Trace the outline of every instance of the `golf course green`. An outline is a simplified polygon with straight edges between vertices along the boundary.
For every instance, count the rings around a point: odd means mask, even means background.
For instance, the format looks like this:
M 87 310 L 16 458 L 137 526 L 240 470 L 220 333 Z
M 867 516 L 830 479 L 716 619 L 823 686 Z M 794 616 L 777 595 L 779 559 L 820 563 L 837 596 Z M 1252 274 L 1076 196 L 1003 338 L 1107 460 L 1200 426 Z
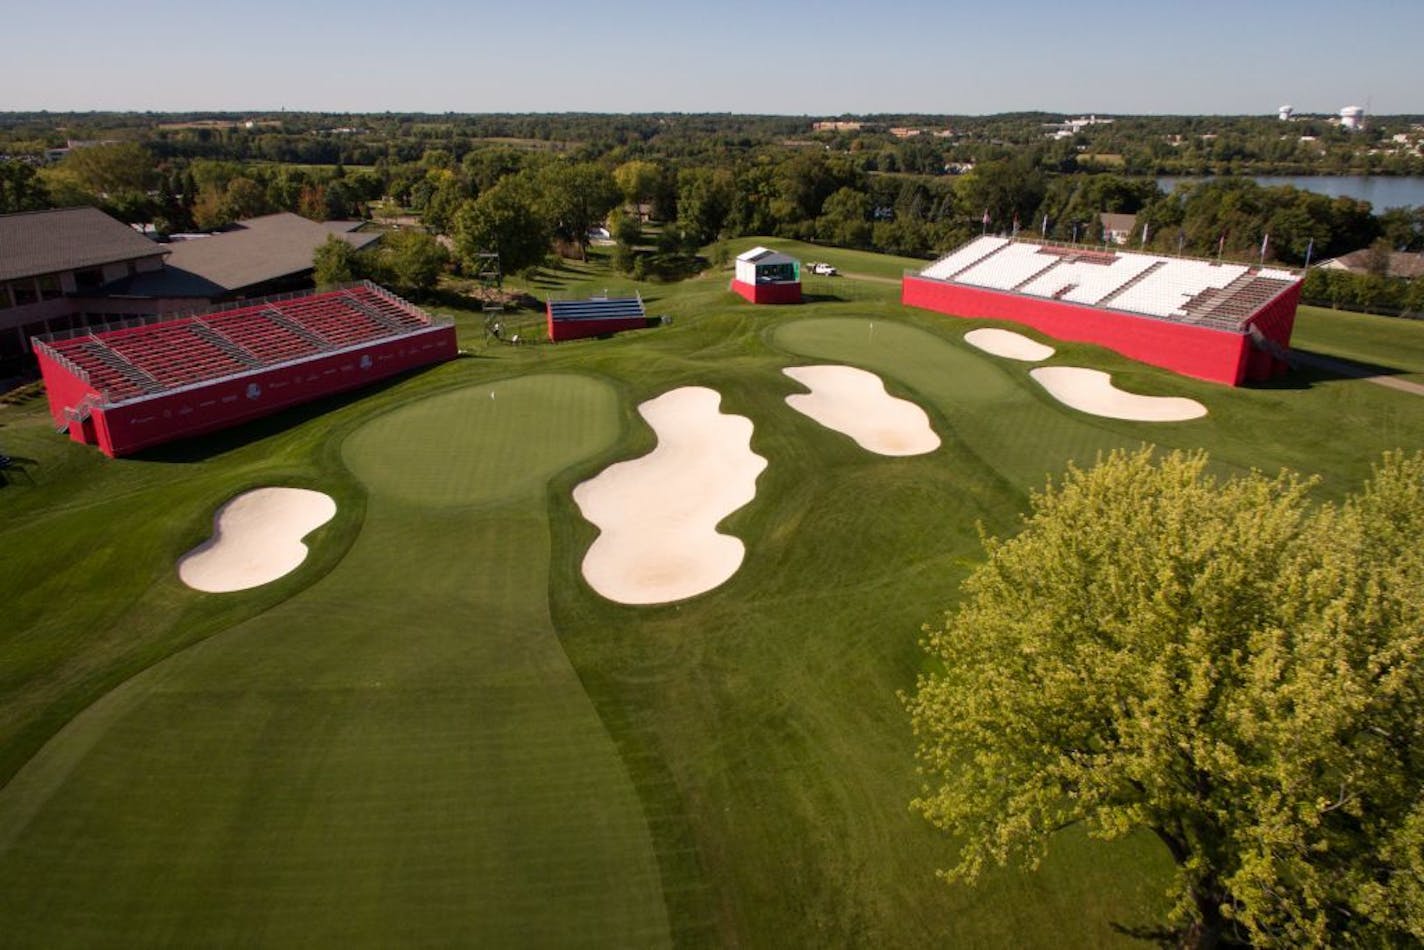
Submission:
M 1147 423 L 1098 418 L 1061 405 L 1028 377 L 1029 364 L 992 357 L 963 343 L 964 331 L 985 325 L 902 308 L 892 259 L 817 248 L 816 256 L 864 278 L 807 278 L 807 305 L 758 309 L 729 294 L 724 274 L 634 288 L 672 325 L 606 339 L 515 347 L 482 339 L 479 310 L 453 308 L 466 356 L 440 367 L 236 429 L 116 462 L 54 434 L 41 399 L 0 409 L 0 440 L 20 467 L 0 491 L 0 945 L 15 946 L 1105 946 L 1160 918 L 1172 862 L 1147 835 L 1106 844 L 1068 828 L 1039 869 L 993 869 L 975 889 L 942 882 L 955 845 L 908 811 L 918 786 L 902 692 L 927 662 L 918 644 L 923 624 L 939 622 L 980 553 L 979 531 L 1013 533 L 1031 490 L 1115 447 L 1206 448 L 1222 472 L 1289 467 L 1319 477 L 1318 498 L 1332 500 L 1357 487 L 1384 449 L 1424 447 L 1424 397 L 1309 369 L 1266 386 L 1234 389 L 1177 377 L 1088 346 L 1061 343 L 1047 365 L 1099 368 L 1132 392 L 1197 399 L 1210 413 L 1191 422 Z M 755 427 L 750 449 L 767 460 L 753 499 L 719 525 L 747 545 L 742 567 L 720 587 L 680 602 L 636 608 L 601 598 L 583 580 L 579 565 L 597 533 L 573 505 L 572 487 L 656 444 L 636 406 L 679 386 L 708 386 Z M 205 595 L 178 582 L 173 563 L 210 533 L 213 511 L 240 492 L 262 486 L 310 487 L 336 499 L 337 516 L 305 538 L 311 554 L 291 575 L 250 591 Z M 923 407 L 942 445 L 922 456 L 880 457 L 785 405 L 801 388 L 782 368 L 849 364 L 879 375 L 891 395 Z M 1350 316 L 1351 333 L 1323 310 L 1303 315 L 1297 345 L 1418 375 L 1424 323 Z M 535 290 L 572 296 L 615 283 L 598 259 L 542 274 Z

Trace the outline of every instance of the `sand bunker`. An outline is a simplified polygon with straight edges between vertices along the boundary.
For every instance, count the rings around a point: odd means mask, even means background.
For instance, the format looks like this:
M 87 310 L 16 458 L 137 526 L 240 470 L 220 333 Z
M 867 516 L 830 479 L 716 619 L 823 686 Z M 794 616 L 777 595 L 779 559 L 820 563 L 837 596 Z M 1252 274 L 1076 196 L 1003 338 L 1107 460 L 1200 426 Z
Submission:
M 992 328 L 981 328 L 967 332 L 964 338 L 969 344 L 983 351 L 999 357 L 1029 362 L 1038 362 L 1049 358 L 1055 354 L 1055 348 L 1037 342 L 1021 334 L 1007 330 Z
M 576 487 L 572 495 L 583 515 L 602 532 L 587 552 L 582 567 L 584 577 L 597 593 L 619 603 L 644 605 L 679 601 L 718 587 L 736 572 L 746 554 L 741 540 L 715 531 L 720 521 L 755 498 L 755 480 L 768 463 L 749 449 L 753 426 L 748 418 L 719 412 L 720 393 L 704 387 L 682 387 L 639 405 L 639 411 L 658 437 L 658 446 L 644 457 L 615 464 Z
M 180 579 L 190 587 L 202 591 L 216 593 L 244 590 L 272 582 L 296 569 L 306 558 L 308 549 L 301 539 L 334 517 L 337 509 L 334 500 L 323 492 L 269 486 L 243 493 L 222 506 L 214 516 L 214 530 L 211 538 L 179 559 L 177 567 Z
M 809 366 L 785 368 L 783 372 L 812 390 L 811 394 L 794 394 L 785 398 L 789 406 L 827 427 L 847 435 L 868 451 L 887 456 L 908 456 L 932 452 L 940 446 L 940 440 L 930 426 L 927 414 L 916 404 L 889 395 L 879 377 L 867 371 L 845 366 Z
M 1074 409 L 1103 417 L 1134 421 L 1183 421 L 1207 416 L 1207 408 L 1195 400 L 1182 397 L 1159 397 L 1138 395 L 1118 389 L 1112 385 L 1110 374 L 1096 370 L 1073 367 L 1043 367 L 1030 370 L 1030 375 L 1054 397 Z

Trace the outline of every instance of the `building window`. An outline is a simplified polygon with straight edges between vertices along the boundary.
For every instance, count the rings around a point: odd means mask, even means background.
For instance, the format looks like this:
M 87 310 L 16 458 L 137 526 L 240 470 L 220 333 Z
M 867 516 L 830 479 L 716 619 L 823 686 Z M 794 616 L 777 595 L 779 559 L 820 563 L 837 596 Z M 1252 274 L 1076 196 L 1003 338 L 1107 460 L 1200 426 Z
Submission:
M 11 283 L 10 286 L 16 306 L 24 306 L 38 302 L 39 297 L 33 280 L 27 279 Z
M 36 281 L 41 299 L 48 300 L 63 296 L 58 275 L 52 274 L 39 277 Z
M 13 306 L 9 284 L 5 283 L 0 283 L 0 309 L 7 309 Z
M 97 268 L 75 271 L 75 279 L 77 288 L 82 291 L 96 289 L 104 284 L 102 270 Z

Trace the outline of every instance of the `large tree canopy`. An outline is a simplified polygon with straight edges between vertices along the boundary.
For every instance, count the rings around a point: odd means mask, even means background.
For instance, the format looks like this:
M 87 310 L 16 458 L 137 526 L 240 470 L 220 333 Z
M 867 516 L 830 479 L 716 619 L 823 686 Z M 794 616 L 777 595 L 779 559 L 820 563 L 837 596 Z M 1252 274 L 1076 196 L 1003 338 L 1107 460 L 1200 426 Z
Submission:
M 541 212 L 539 192 L 525 175 L 516 175 L 504 179 L 473 201 L 466 202 L 454 216 L 453 231 L 456 252 L 471 271 L 478 270 L 478 253 L 497 252 L 501 257 L 501 266 L 505 272 L 516 272 L 541 263 L 548 254 L 550 246 L 550 225 Z
M 1424 545 L 1424 456 L 1388 455 L 1360 494 L 1339 505 L 1312 505 L 1307 482 L 1289 474 L 1218 479 L 1208 474 L 1205 455 L 1172 454 L 1158 461 L 1147 451 L 1114 454 L 1091 470 L 1070 469 L 1062 483 L 1034 496 L 1023 530 L 1011 540 L 985 539 L 987 559 L 965 582 L 961 604 L 925 642 L 937 664 L 908 699 L 925 786 L 912 807 L 962 842 L 949 879 L 972 882 L 987 863 L 1036 863 L 1056 829 L 1080 822 L 1102 839 L 1145 828 L 1161 839 L 1177 865 L 1172 925 L 1197 946 L 1233 939 L 1263 945 L 1323 944 L 1347 935 L 1365 942 L 1424 939 Z

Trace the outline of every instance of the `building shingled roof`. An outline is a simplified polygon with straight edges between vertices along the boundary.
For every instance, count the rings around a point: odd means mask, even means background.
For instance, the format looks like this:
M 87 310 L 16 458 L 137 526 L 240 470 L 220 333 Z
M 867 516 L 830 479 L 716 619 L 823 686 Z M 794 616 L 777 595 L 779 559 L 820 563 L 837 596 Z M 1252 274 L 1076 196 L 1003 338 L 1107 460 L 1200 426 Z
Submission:
M 87 268 L 157 256 L 165 253 L 165 248 L 144 237 L 125 224 L 92 207 L 77 207 L 65 209 L 0 215 L 0 280 L 8 280 Z
M 129 295 L 162 297 L 197 296 L 212 297 L 243 290 L 312 270 L 315 250 L 330 236 L 337 236 L 361 250 L 380 238 L 380 232 L 354 232 L 355 222 L 315 222 L 292 213 L 284 212 L 241 221 L 226 231 L 206 237 L 188 239 L 168 245 L 170 255 L 162 272 L 138 274 L 116 290 Z

